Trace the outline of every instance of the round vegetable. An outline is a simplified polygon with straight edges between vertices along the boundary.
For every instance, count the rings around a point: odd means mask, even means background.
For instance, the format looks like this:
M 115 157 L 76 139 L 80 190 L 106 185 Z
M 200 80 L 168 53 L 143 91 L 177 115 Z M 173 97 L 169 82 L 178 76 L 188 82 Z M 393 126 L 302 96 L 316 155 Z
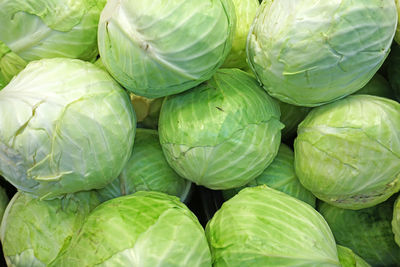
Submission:
M 0 173 L 11 183 L 19 189 L 44 198 L 50 198 L 68 193 L 103 187 L 118 176 L 131 154 L 135 130 L 135 115 L 127 93 L 104 71 L 89 63 L 74 59 L 45 59 L 31 63 L 0 92 L 0 163 Z
M 388 54 L 395 32 L 397 24 L 397 14 L 394 0 L 356 0 L 352 1 L 340 0 L 325 1 L 315 0 L 266 0 L 262 3 L 254 21 L 248 38 L 247 49 L 249 64 L 270 95 L 284 102 L 291 104 L 303 106 L 316 106 L 337 100 L 362 88 L 372 77 L 380 67 Z
M 298 135 L 294 143 L 295 159 L 295 170 L 301 183 L 317 197 L 335 206 L 352 209 L 358 209 L 370 207 L 386 200 L 400 189 L 400 104 L 392 100 L 375 96 L 361 95 L 353 95 L 336 102 L 313 109 L 299 126 Z
M 279 121 L 279 105 L 261 89 L 255 79 L 247 73 L 237 69 L 220 69 L 210 80 L 193 89 L 178 95 L 170 96 L 165 99 L 160 114 L 159 127 L 160 141 L 167 161 L 178 174 L 198 184 L 213 189 L 227 189 L 242 186 L 258 176 L 272 161 L 277 154 L 280 142 L 280 133 L 282 125 Z
M 62 247 L 67 245 L 71 238 L 79 229 L 85 218 L 100 202 L 94 192 L 82 192 L 51 200 L 42 201 L 28 194 L 18 192 L 13 197 L 6 210 L 1 226 L 0 234 L 4 255 L 8 266 L 47 266 L 51 261 L 55 259 Z
M 107 0 L 100 0 L 96 1 L 88 0 L 0 0 L 0 81 L 2 76 L 7 83 L 15 75 L 24 68 L 28 62 L 44 58 L 52 58 L 59 57 L 76 58 L 84 60 L 94 60 L 97 55 L 97 30 L 100 13 Z
M 328 225 L 320 214 L 309 205 L 288 195 L 265 186 L 244 188 L 235 196 L 223 204 L 206 226 L 206 234 L 212 253 L 214 267 L 225 266 L 235 267 L 250 266 L 340 266 L 334 238 Z
M 168 165 L 163 154 L 159 141 L 158 131 L 145 129 L 137 129 L 132 154 L 118 178 L 104 188 L 98 191 L 103 201 L 125 195 L 133 194 L 138 191 L 157 191 L 180 197 L 181 201 L 187 200 L 191 187 L 191 182 L 177 175 L 173 169 Z
M 224 61 L 231 48 L 236 18 L 233 3 L 229 0 L 175 0 L 171 1 L 155 0 L 150 3 L 146 0 L 129 1 L 125 0 L 109 0 L 102 12 L 99 25 L 99 51 L 104 64 L 117 81 L 127 89 L 138 95 L 152 98 L 175 94 L 191 88 L 210 78 Z
M 357 210 L 353 210 L 338 208 L 322 202 L 319 207 L 319 211 L 324 217 L 328 223 L 335 237 L 336 242 L 351 249 L 357 254 L 370 264 L 374 266 L 397 266 L 400 261 L 400 247 L 396 245 L 391 228 L 391 222 L 393 211 L 393 198 L 373 207 Z
M 113 199 L 106 202 L 97 207 L 88 217 L 78 234 L 73 237 L 69 246 L 64 249 L 60 255 L 49 267 L 76 266 L 134 266 L 151 267 L 158 266 L 195 267 L 200 266 L 211 267 L 211 255 L 203 229 L 194 214 L 183 204 L 176 197 L 157 192 L 142 192 Z
M 249 182 L 246 186 L 247 187 L 262 185 L 266 185 L 274 189 L 278 190 L 294 197 L 307 203 L 313 207 L 315 207 L 316 199 L 314 195 L 302 186 L 297 177 L 294 170 L 294 153 L 286 144 L 281 143 L 277 155 L 269 166 L 255 179 Z M 245 187 L 222 191 L 225 199 L 229 199 Z

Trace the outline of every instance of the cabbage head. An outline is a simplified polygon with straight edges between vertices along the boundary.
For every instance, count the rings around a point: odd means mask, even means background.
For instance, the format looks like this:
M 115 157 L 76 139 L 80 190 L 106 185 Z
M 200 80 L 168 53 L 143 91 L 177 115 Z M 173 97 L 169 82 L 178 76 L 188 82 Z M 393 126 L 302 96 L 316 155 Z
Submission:
M 58 198 L 50 200 L 41 200 L 23 192 L 17 192 L 12 199 L 9 204 L 4 215 L 0 230 L 0 236 L 5 258 L 8 266 L 14 266 L 18 267 L 33 266 L 42 267 L 47 266 L 51 261 L 55 259 L 61 249 L 69 242 L 71 237 L 78 231 L 84 220 L 88 215 L 100 202 L 97 196 L 94 192 L 81 192 L 74 194 L 69 194 L 62 198 Z
M 48 267 L 79 266 L 131 266 L 152 267 L 156 266 L 193 267 L 211 267 L 211 255 L 203 229 L 196 217 L 177 197 L 158 192 L 141 191 L 133 194 L 113 199 L 101 204 L 90 214 L 77 234 L 72 238 L 69 246 L 64 248 L 57 259 L 51 263 Z
M 335 206 L 350 209 L 360 209 L 373 206 L 386 200 L 400 189 L 400 103 L 386 98 L 367 95 L 351 95 L 341 100 L 313 109 L 298 127 L 298 135 L 294 142 L 295 160 L 295 170 L 300 182 L 318 198 Z
M 159 127 L 160 142 L 165 156 L 171 167 L 181 176 L 188 179 L 197 184 L 213 189 L 227 189 L 242 186 L 258 176 L 272 161 L 277 154 L 280 142 L 280 133 L 282 126 L 279 120 L 280 114 L 278 104 L 262 90 L 256 80 L 250 75 L 238 69 L 220 69 L 211 79 L 195 88 L 177 95 L 167 97 L 162 106 L 160 114 Z
M 331 0 L 327 1 L 313 0 L 264 0 L 261 5 L 250 31 L 247 44 L 247 52 L 249 63 L 256 75 L 270 95 L 284 102 L 301 106 L 316 106 L 337 100 L 362 88 L 372 77 L 380 67 L 389 53 L 397 24 L 397 14 L 394 0 Z
M 233 3 L 229 0 L 155 0 L 151 1 L 145 0 L 109 0 L 101 14 L 98 33 L 99 51 L 104 64 L 115 79 L 127 89 L 138 95 L 153 98 L 179 93 L 193 87 L 210 78 L 222 64 L 231 48 L 236 18 Z
M 75 59 L 54 58 L 56 59 L 44 59 L 32 62 L 0 92 L 0 174 L 20 190 L 31 193 L 44 199 L 78 191 L 102 188 L 118 176 L 131 154 L 136 126 L 134 112 L 127 93 L 113 80 L 109 74 L 90 63 Z
M 191 182 L 179 176 L 168 164 L 164 156 L 159 140 L 159 136 L 156 130 L 144 129 L 139 128 L 136 132 L 132 155 L 129 159 L 118 178 L 104 188 L 98 191 L 103 201 L 121 196 L 132 194 L 138 191 L 157 191 L 162 192 L 179 197 L 182 202 L 187 200 L 191 189 Z
M 90 0 L 0 0 L 0 88 L 9 82 L 13 76 L 19 73 L 25 66 L 28 62 L 44 58 L 53 58 L 57 57 L 76 58 L 91 61 L 95 59 L 98 53 L 97 46 L 97 31 L 100 14 L 107 0 L 100 0 L 96 1 Z
M 329 226 L 320 214 L 309 205 L 297 199 L 279 191 L 263 186 L 249 187 L 242 190 L 235 196 L 223 204 L 206 226 L 206 234 L 212 253 L 213 267 L 226 266 L 235 267 L 254 266 L 340 266 L 335 241 Z

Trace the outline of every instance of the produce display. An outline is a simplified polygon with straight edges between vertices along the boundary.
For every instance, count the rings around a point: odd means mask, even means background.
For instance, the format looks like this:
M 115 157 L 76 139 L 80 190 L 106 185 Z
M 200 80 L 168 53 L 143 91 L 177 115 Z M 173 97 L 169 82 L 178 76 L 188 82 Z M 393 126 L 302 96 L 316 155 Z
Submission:
M 400 267 L 400 0 L 0 0 L 0 254 L 0 266 L 17 267 L 123 267 L 127 266 L 160 267 L 340 267 Z

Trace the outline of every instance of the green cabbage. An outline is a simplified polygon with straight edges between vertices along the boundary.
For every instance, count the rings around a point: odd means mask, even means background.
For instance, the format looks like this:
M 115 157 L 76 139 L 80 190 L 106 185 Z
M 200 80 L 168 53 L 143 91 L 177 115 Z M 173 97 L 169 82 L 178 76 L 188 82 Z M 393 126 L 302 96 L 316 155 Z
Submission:
M 265 186 L 244 188 L 235 196 L 223 204 L 206 226 L 206 234 L 212 253 L 214 267 L 225 266 L 235 267 L 252 266 L 319 266 L 340 266 L 334 238 L 328 225 L 321 215 L 309 205 L 288 195 Z
M 323 1 L 317 0 L 264 0 L 262 4 L 250 31 L 247 46 L 247 51 L 249 63 L 266 90 L 273 96 L 286 103 L 303 106 L 316 106 L 337 100 L 362 88 L 372 77 L 380 67 L 388 54 L 395 32 L 397 24 L 397 14 L 394 0 L 356 0 L 352 1 L 338 0 Z
M 63 194 L 103 187 L 118 176 L 131 154 L 135 130 L 135 115 L 127 93 L 104 71 L 87 62 L 74 59 L 44 59 L 32 62 L 0 92 L 0 174 L 19 189 L 44 198 L 51 198 Z
M 172 1 L 158 0 L 149 1 L 145 0 L 109 0 L 102 12 L 99 25 L 99 51 L 104 64 L 117 81 L 127 89 L 138 95 L 152 98 L 175 94 L 191 88 L 210 78 L 222 64 L 231 48 L 236 18 L 233 3 L 229 0 L 176 0 Z
M 50 267 L 79 266 L 137 266 L 146 267 L 163 266 L 184 267 L 211 266 L 211 259 L 210 250 L 202 227 L 193 213 L 175 197 L 158 192 L 148 192 L 142 191 L 134 194 L 113 199 L 103 203 L 90 214 L 77 235 L 72 238 L 69 246 L 64 248 L 59 257 L 48 266 Z
M 20 267 L 33 266 L 44 267 L 54 260 L 62 248 L 69 243 L 70 239 L 79 229 L 85 218 L 100 202 L 97 196 L 94 192 L 82 192 L 68 195 L 63 198 L 42 201 L 28 194 L 18 192 L 12 199 L 6 210 L 1 226 L 0 234 L 4 255 L 8 266 L 22 266 Z
M 370 207 L 386 200 L 400 189 L 400 104 L 392 100 L 376 96 L 362 95 L 352 95 L 336 102 L 313 109 L 299 126 L 298 135 L 294 142 L 295 160 L 295 170 L 301 183 L 317 197 L 326 202 L 338 207 L 353 209 L 358 209 Z
M 160 113 L 159 128 L 160 141 L 165 156 L 169 164 L 179 175 L 196 183 L 212 189 L 227 189 L 242 186 L 258 176 L 272 161 L 277 154 L 280 142 L 280 133 L 282 125 L 279 121 L 280 114 L 278 104 L 261 89 L 255 79 L 250 75 L 238 69 L 220 69 L 210 80 L 193 89 L 178 95 L 169 96 L 165 99 Z

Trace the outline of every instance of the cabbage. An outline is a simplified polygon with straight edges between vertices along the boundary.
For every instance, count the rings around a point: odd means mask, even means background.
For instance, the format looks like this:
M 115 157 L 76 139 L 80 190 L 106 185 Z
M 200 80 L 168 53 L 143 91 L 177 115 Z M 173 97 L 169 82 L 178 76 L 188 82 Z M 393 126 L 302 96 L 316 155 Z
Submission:
M 104 71 L 89 63 L 74 59 L 56 58 L 32 62 L 0 92 L 0 174 L 20 190 L 31 193 L 44 199 L 78 191 L 102 188 L 118 176 L 131 154 L 135 130 L 135 115 L 127 93 Z
M 92 61 L 97 57 L 97 29 L 100 13 L 107 0 L 100 0 L 96 1 L 90 0 L 0 0 L 0 88 L 9 82 L 13 76 L 23 69 L 28 62 L 44 58 L 53 58 L 58 57 L 75 58 Z M 1 81 L 3 77 L 4 82 Z
M 373 206 L 386 200 L 400 189 L 400 104 L 392 100 L 376 96 L 362 95 L 353 95 L 335 102 L 313 109 L 299 126 L 298 135 L 294 142 L 295 160 L 295 171 L 301 183 L 317 197 L 326 202 L 338 207 L 353 209 L 359 209 Z
M 8 266 L 46 266 L 53 260 L 54 260 L 63 246 L 67 245 L 71 238 L 79 229 L 85 218 L 100 202 L 94 192 L 82 192 L 51 200 L 42 201 L 26 193 L 18 192 L 13 197 L 7 208 L 1 225 L 0 234 L 4 255 Z
M 141 192 L 113 199 L 103 203 L 90 214 L 77 235 L 72 238 L 69 246 L 64 248 L 57 259 L 51 263 L 48 267 L 77 266 L 131 266 L 152 267 L 156 266 L 193 267 L 202 266 L 207 267 L 211 266 L 211 255 L 203 229 L 192 212 L 183 204 L 176 197 L 157 192 Z
M 206 234 L 212 253 L 214 267 L 225 266 L 235 267 L 250 266 L 340 266 L 334 238 L 328 225 L 321 215 L 309 205 L 288 195 L 265 186 L 244 188 L 235 196 L 223 204 L 206 226 Z
M 279 121 L 280 114 L 278 104 L 261 89 L 255 79 L 247 73 L 238 69 L 220 69 L 210 80 L 193 89 L 178 95 L 169 96 L 165 99 L 160 113 L 159 128 L 160 142 L 165 156 L 169 164 L 179 175 L 196 183 L 212 189 L 227 189 L 242 186 L 258 176 L 272 161 L 277 154 L 280 142 L 280 133 L 282 125 Z
M 231 0 L 176 0 L 172 1 L 158 0 L 149 1 L 145 0 L 109 0 L 101 14 L 99 25 L 99 50 L 103 63 L 116 80 L 129 90 L 138 95 L 153 98 L 179 93 L 193 87 L 210 78 L 222 64 L 231 48 L 236 18 L 233 5 Z
M 251 28 L 247 44 L 247 52 L 249 64 L 270 95 L 286 103 L 303 106 L 316 106 L 337 100 L 362 88 L 372 77 L 380 67 L 387 56 L 394 36 L 397 24 L 397 14 L 394 0 L 356 0 L 352 1 L 336 0 L 325 1 L 315 0 L 264 0 L 261 5 Z

